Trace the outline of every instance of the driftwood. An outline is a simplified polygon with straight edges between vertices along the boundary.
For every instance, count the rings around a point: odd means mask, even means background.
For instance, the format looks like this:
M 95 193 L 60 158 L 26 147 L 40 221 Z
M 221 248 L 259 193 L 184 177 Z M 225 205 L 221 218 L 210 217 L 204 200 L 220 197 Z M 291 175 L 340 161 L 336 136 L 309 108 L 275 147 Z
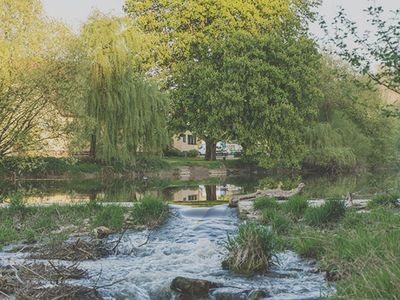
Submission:
M 291 190 L 282 190 L 280 186 L 276 189 L 264 190 L 258 190 L 254 193 L 249 194 L 245 195 L 233 195 L 230 200 L 230 205 L 233 206 L 237 206 L 237 203 L 242 200 L 253 200 L 260 197 L 273 197 L 279 199 L 286 199 L 290 197 L 294 196 L 301 192 L 301 191 L 305 185 L 303 184 L 305 183 L 300 183 L 297 187 Z

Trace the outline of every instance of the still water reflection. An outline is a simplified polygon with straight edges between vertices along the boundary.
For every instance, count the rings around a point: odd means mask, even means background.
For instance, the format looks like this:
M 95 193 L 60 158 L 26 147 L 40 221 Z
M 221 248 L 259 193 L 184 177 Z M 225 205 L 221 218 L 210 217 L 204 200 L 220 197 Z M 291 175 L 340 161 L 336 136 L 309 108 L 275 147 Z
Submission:
M 339 176 L 302 176 L 235 177 L 215 178 L 198 181 L 147 179 L 133 181 L 117 180 L 109 182 L 103 182 L 95 180 L 45 181 L 26 181 L 13 184 L 6 182 L 0 182 L 0 201 L 7 201 L 8 195 L 19 193 L 24 195 L 25 201 L 33 203 L 44 202 L 50 203 L 75 202 L 80 202 L 92 200 L 114 202 L 124 202 L 140 200 L 144 195 L 159 196 L 168 201 L 181 202 L 228 201 L 229 197 L 234 194 L 249 193 L 258 189 L 275 188 L 281 183 L 286 190 L 296 186 L 303 181 L 306 185 L 302 194 L 309 198 L 340 198 L 348 192 L 354 193 L 361 198 L 367 198 L 374 194 L 387 191 L 394 192 L 400 192 L 400 172 L 385 172 L 383 173 L 367 173 L 355 175 Z

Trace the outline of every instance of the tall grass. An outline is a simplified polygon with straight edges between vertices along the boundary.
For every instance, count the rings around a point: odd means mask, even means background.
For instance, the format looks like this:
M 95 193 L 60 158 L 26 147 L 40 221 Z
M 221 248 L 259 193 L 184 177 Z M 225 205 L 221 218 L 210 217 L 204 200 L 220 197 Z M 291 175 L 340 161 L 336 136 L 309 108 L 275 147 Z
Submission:
M 152 228 L 157 226 L 165 222 L 168 217 L 168 204 L 161 199 L 155 197 L 147 196 L 144 198 L 133 207 L 131 213 L 134 224 L 140 226 L 144 226 Z
M 262 219 L 263 223 L 264 223 L 271 226 L 274 232 L 281 233 L 285 233 L 289 231 L 291 225 L 291 221 L 289 217 L 285 214 L 279 210 L 266 208 L 262 210 Z
M 267 208 L 271 208 L 275 209 L 278 208 L 279 204 L 275 198 L 265 197 L 259 197 L 261 198 L 256 198 L 253 203 L 253 205 L 254 209 L 259 210 L 261 210 Z
M 308 207 L 308 202 L 306 198 L 299 196 L 295 196 L 290 198 L 289 198 L 287 202 L 283 204 L 283 207 L 284 211 L 291 215 L 293 218 L 298 219 L 302 217 L 305 211 Z
M 399 206 L 400 203 L 398 199 L 400 198 L 400 195 L 396 194 L 385 193 L 387 194 L 383 194 L 377 195 L 370 200 L 368 204 L 368 207 L 371 208 L 375 208 L 380 206 L 393 207 Z
M 318 207 L 310 207 L 306 210 L 304 215 L 304 219 L 307 224 L 311 226 L 322 226 L 339 220 L 345 213 L 346 209 L 344 201 L 338 200 L 327 200 L 322 206 Z
M 245 223 L 240 225 L 238 234 L 234 237 L 229 236 L 226 244 L 226 248 L 228 251 L 228 255 L 223 264 L 225 267 L 236 273 L 248 274 L 252 274 L 260 272 L 267 272 L 272 263 L 272 260 L 274 256 L 275 246 L 275 237 L 272 231 L 266 226 L 254 223 Z

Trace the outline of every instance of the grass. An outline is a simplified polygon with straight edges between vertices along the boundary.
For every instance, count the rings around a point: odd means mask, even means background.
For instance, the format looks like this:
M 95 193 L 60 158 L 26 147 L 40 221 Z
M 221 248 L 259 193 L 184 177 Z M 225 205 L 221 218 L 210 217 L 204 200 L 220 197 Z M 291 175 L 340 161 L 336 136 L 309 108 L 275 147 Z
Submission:
M 399 206 L 398 205 L 399 201 L 398 200 L 400 197 L 398 194 L 394 194 L 386 193 L 387 194 L 383 194 L 377 195 L 370 200 L 368 204 L 368 207 L 371 208 L 375 208 L 380 206 L 393 207 Z
M 278 210 L 272 209 L 270 208 L 266 208 L 262 210 L 262 219 L 263 223 L 270 225 L 275 232 L 280 233 L 284 233 L 288 232 L 291 225 L 291 221 L 289 217 L 285 214 Z
M 136 225 L 149 227 L 152 228 L 164 223 L 168 217 L 168 204 L 163 201 L 162 199 L 154 197 L 150 196 L 146 197 L 133 207 L 131 213 L 133 219 L 133 223 Z
M 295 196 L 290 198 L 287 202 L 283 204 L 283 208 L 286 213 L 290 214 L 292 218 L 297 219 L 301 218 L 308 207 L 308 202 L 306 198 L 299 196 Z
M 187 167 L 202 167 L 210 169 L 216 169 L 225 167 L 228 168 L 242 168 L 250 166 L 244 162 L 240 159 L 230 159 L 224 160 L 220 159 L 213 161 L 207 161 L 202 157 L 193 157 L 189 158 L 181 157 L 167 157 L 162 159 L 165 163 L 169 165 L 170 168 Z
M 275 209 L 278 208 L 279 204 L 275 198 L 265 197 L 259 197 L 261 198 L 256 198 L 253 204 L 255 210 L 261 210 L 267 208 Z
M 164 222 L 168 216 L 168 205 L 158 198 L 147 198 L 130 208 L 121 207 L 116 204 L 110 205 L 101 205 L 96 202 L 90 202 L 85 204 L 69 205 L 33 206 L 25 206 L 20 200 L 20 196 L 14 198 L 14 201 L 6 208 L 0 209 L 0 247 L 13 242 L 20 241 L 50 243 L 55 240 L 62 240 L 73 234 L 80 234 L 85 233 L 89 235 L 93 233 L 95 227 L 106 226 L 114 232 L 119 232 L 126 228 L 135 229 L 146 227 L 154 227 Z
M 337 293 L 329 298 L 332 299 L 400 299 L 400 242 L 400 215 L 399 210 L 391 208 L 391 202 L 380 200 L 372 200 L 384 205 L 373 205 L 371 210 L 366 213 L 361 213 L 351 209 L 346 209 L 341 201 L 329 201 L 320 208 L 305 208 L 303 217 L 299 212 L 296 219 L 292 219 L 293 223 L 284 231 L 274 230 L 277 240 L 282 240 L 285 249 L 292 249 L 303 257 L 317 259 L 319 269 L 327 271 L 327 279 L 335 281 Z M 279 216 L 283 215 L 290 219 L 293 215 L 293 210 L 287 207 L 295 204 L 282 204 L 276 209 L 268 209 L 267 218 L 263 209 L 264 220 L 274 228 L 274 214 Z
M 330 223 L 338 221 L 345 213 L 346 208 L 344 201 L 338 200 L 327 200 L 322 206 L 318 207 L 310 207 L 306 209 L 304 213 L 304 218 L 307 225 L 314 226 L 320 226 L 327 225 Z
M 275 249 L 275 238 L 273 232 L 266 226 L 254 223 L 245 223 L 240 225 L 238 234 L 233 237 L 228 236 L 226 247 L 228 251 L 228 255 L 223 264 L 224 267 L 236 273 L 243 274 L 250 274 L 266 272 L 270 268 Z

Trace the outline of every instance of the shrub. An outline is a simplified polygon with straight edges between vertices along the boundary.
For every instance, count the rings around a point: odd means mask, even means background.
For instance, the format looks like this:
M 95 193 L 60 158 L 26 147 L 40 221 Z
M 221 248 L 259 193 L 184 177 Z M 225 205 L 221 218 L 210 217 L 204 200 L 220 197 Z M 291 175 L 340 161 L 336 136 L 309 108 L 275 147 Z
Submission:
M 274 256 L 275 244 L 275 237 L 271 229 L 266 226 L 254 223 L 245 223 L 240 225 L 238 234 L 233 238 L 229 236 L 225 246 L 229 252 L 226 259 L 223 263 L 223 267 L 227 268 L 236 273 L 251 274 L 259 272 L 267 272 L 272 263 L 272 260 Z
M 101 210 L 96 216 L 94 224 L 97 226 L 105 226 L 109 228 L 115 230 L 121 230 L 124 224 L 124 208 L 116 205 L 110 205 L 108 206 L 104 206 Z
M 199 156 L 199 152 L 196 150 L 192 150 L 185 152 L 186 155 L 184 156 L 191 157 L 197 157 Z
M 375 208 L 381 206 L 391 207 L 395 207 L 398 206 L 399 200 L 398 202 L 399 196 L 398 194 L 393 194 L 387 193 L 385 194 L 381 194 L 374 197 L 369 201 L 368 206 L 370 208 Z
M 279 206 L 279 204 L 275 198 L 265 197 L 256 198 L 253 204 L 254 209 L 259 210 L 261 210 L 267 208 L 277 209 Z
M 318 207 L 314 207 L 306 209 L 304 217 L 306 224 L 313 226 L 319 226 L 323 225 L 339 220 L 345 213 L 346 209 L 344 201 L 338 200 L 330 200 L 325 202 L 322 206 Z
M 159 198 L 146 196 L 146 197 L 135 205 L 132 209 L 132 215 L 133 221 L 135 225 L 144 226 L 151 227 L 149 228 L 155 227 L 165 222 L 168 216 L 168 205 L 163 200 Z
M 291 222 L 289 218 L 281 212 L 277 210 L 267 208 L 262 210 L 262 219 L 264 223 L 270 225 L 276 233 L 284 233 L 288 232 L 291 224 Z
M 288 213 L 294 217 L 298 219 L 302 217 L 305 211 L 308 207 L 308 203 L 307 199 L 299 196 L 295 196 L 295 197 L 288 198 L 290 199 L 283 205 L 284 210 Z
M 164 155 L 167 157 L 184 157 L 184 153 L 179 150 L 175 148 L 168 148 L 168 149 L 164 151 Z

